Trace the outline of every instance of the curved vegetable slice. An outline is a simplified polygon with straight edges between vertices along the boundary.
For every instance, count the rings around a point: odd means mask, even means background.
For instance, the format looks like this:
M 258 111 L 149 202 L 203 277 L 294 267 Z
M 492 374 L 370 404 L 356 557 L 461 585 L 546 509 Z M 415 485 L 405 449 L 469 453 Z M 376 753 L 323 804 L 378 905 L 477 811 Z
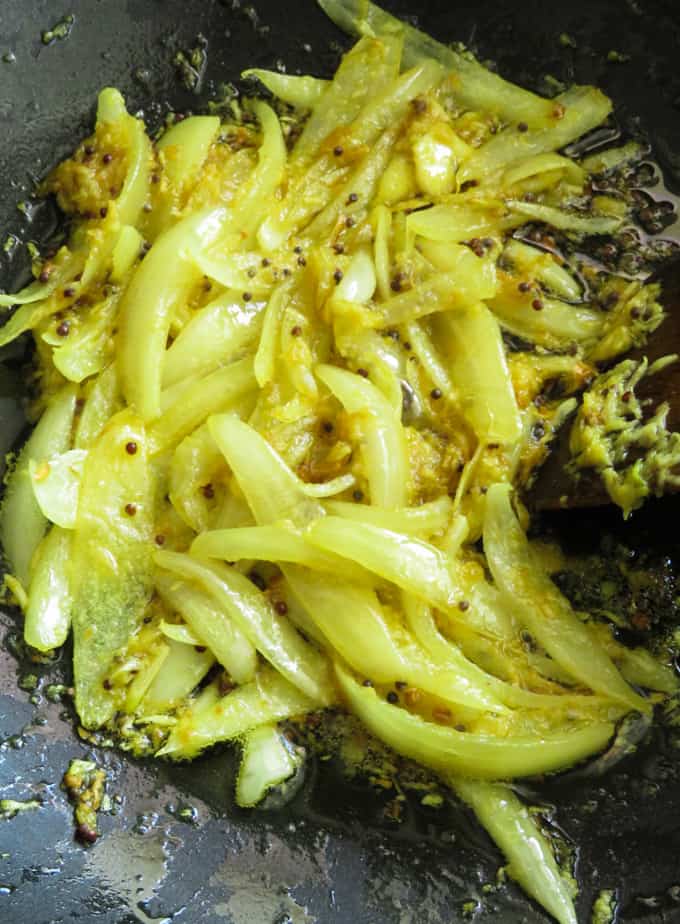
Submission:
M 366 505 L 343 501 L 328 501 L 325 505 L 328 512 L 337 516 L 402 533 L 432 535 L 445 530 L 449 524 L 453 511 L 453 502 L 447 494 L 436 500 L 418 506 L 391 510 L 382 509 L 373 505 Z
M 184 204 L 186 198 L 199 179 L 201 170 L 220 129 L 220 119 L 215 116 L 204 116 L 191 116 L 176 123 L 165 131 L 157 143 L 157 149 L 160 154 L 164 178 L 168 185 L 167 196 L 154 210 L 151 216 L 152 225 L 154 229 L 166 226 L 173 221 L 173 209 L 176 215 Z
M 228 365 L 238 358 L 240 353 L 254 343 L 260 332 L 262 326 L 264 303 L 256 301 L 244 303 L 240 296 L 227 292 L 212 301 L 194 314 L 166 352 L 163 362 L 162 386 L 165 390 L 183 380 L 209 374 L 219 366 Z
M 71 551 L 71 533 L 54 526 L 38 548 L 29 590 L 28 604 L 25 611 L 24 638 L 29 646 L 43 652 L 52 651 L 66 642 L 71 622 L 72 598 L 68 574 Z
M 398 76 L 401 53 L 401 41 L 390 36 L 384 43 L 368 38 L 362 39 L 344 56 L 330 85 L 305 125 L 304 131 L 296 143 L 293 154 L 294 163 L 307 163 L 333 133 L 340 136 L 343 128 L 352 122 L 368 99 L 378 94 Z
M 438 316 L 436 326 L 443 352 L 450 364 L 452 381 L 459 395 L 464 413 L 481 443 L 496 442 L 512 446 L 522 434 L 522 424 L 498 323 L 487 307 L 480 302 L 474 305 Z
M 4 345 L 32 327 L 40 320 L 44 313 L 53 313 L 36 304 L 40 302 L 45 303 L 50 296 L 81 270 L 85 260 L 85 250 L 73 252 L 63 246 L 53 262 L 53 268 L 46 283 L 36 279 L 18 293 L 10 294 L 0 293 L 0 307 L 22 306 L 0 331 L 0 347 Z M 59 310 L 55 306 L 53 311 Z M 24 305 L 26 310 L 21 310 Z
M 436 665 L 424 656 L 402 630 L 402 639 L 397 641 L 374 591 L 324 576 L 316 575 L 298 567 L 284 568 L 285 576 L 294 594 L 332 647 L 344 660 L 368 679 L 384 683 L 405 682 L 454 704 L 478 711 L 490 710 L 499 713 L 506 711 L 501 701 L 492 691 L 492 679 L 462 657 L 456 665 Z M 351 619 L 343 623 L 336 617 L 339 612 L 352 613 Z
M 166 744 L 157 752 L 157 756 L 169 756 L 175 759 L 189 759 L 194 757 L 202 750 L 221 741 L 232 740 L 263 724 L 308 713 L 320 705 L 308 697 L 271 667 L 265 665 L 258 673 L 254 681 L 240 686 L 215 702 L 209 702 L 203 709 L 197 708 L 187 710 L 173 730 Z
M 290 623 L 276 613 L 270 602 L 247 577 L 223 564 L 199 562 L 187 555 L 169 552 L 157 552 L 155 558 L 157 565 L 187 580 L 197 582 L 229 616 L 240 630 L 263 655 L 290 681 L 316 702 L 326 705 L 333 701 L 334 696 L 326 658 L 310 645 L 305 642 Z
M 31 461 L 38 462 L 65 451 L 70 444 L 78 389 L 73 386 L 67 386 L 53 398 L 21 452 L 15 468 L 8 479 L 6 492 L 0 513 L 0 539 L 14 576 L 27 588 L 29 581 L 31 560 L 47 526 L 47 519 L 41 510 L 35 497 L 29 470 Z
M 338 682 L 349 707 L 374 735 L 399 753 L 439 772 L 449 772 L 495 781 L 499 776 L 508 779 L 563 769 L 601 750 L 614 733 L 614 726 L 607 722 L 591 722 L 540 735 L 500 737 L 467 733 L 429 722 L 399 706 L 395 706 L 380 698 L 374 689 L 362 686 L 341 665 L 335 665 Z
M 302 483 L 273 448 L 256 430 L 233 415 L 213 416 L 208 422 L 209 430 L 232 470 L 259 524 L 265 524 L 280 520 L 289 520 L 302 527 L 325 513 L 321 504 L 307 495 L 303 489 Z
M 264 526 L 246 527 L 205 531 L 194 540 L 190 550 L 191 554 L 199 558 L 215 558 L 230 562 L 250 559 L 277 562 L 290 562 L 303 565 L 314 570 L 337 574 L 346 580 L 364 582 L 372 580 L 372 575 L 341 556 L 322 552 L 306 541 L 302 536 L 283 526 L 265 525 Z
M 527 216 L 527 218 L 543 222 L 561 230 L 574 232 L 585 235 L 600 235 L 611 234 L 621 227 L 623 219 L 616 217 L 585 215 L 572 211 L 568 211 L 539 203 L 526 202 L 519 200 L 507 200 L 507 205 L 515 212 Z
M 194 382 L 190 382 L 180 395 L 149 428 L 149 438 L 153 453 L 161 452 L 176 444 L 191 433 L 210 416 L 229 407 L 255 389 L 256 385 L 252 359 L 246 358 L 221 368 Z
M 402 588 L 443 608 L 455 605 L 463 596 L 452 576 L 447 556 L 436 547 L 418 538 L 368 524 L 333 516 L 326 516 L 313 523 L 305 534 L 311 543 L 327 551 L 349 558 Z
M 119 360 L 118 365 L 122 388 L 128 403 L 147 421 L 159 416 L 161 409 L 162 364 L 172 316 L 177 305 L 186 301 L 191 289 L 201 277 L 200 271 L 185 253 L 186 244 L 193 240 L 205 247 L 217 238 L 227 217 L 227 208 L 219 207 L 188 217 L 160 236 L 134 274 L 122 300 L 120 308 Z
M 141 711 L 146 714 L 166 711 L 182 702 L 202 680 L 215 662 L 213 652 L 170 639 L 167 641 L 168 652 L 164 657 L 161 665 L 148 688 L 141 702 Z
M 364 436 L 364 442 L 362 447 L 372 502 L 378 506 L 390 509 L 406 506 L 406 492 L 408 465 L 403 429 L 390 404 L 375 385 L 358 375 L 329 365 L 321 365 L 316 368 L 316 374 L 343 405 L 348 412 L 357 416 Z
M 524 132 L 518 127 L 512 126 L 493 136 L 473 153 L 471 157 L 461 166 L 457 176 L 459 184 L 473 180 L 479 181 L 494 177 L 498 171 L 503 170 L 516 161 L 562 148 L 598 126 L 606 119 L 612 108 L 611 100 L 596 88 L 587 86 L 573 86 L 550 102 L 554 112 L 560 113 L 560 117 L 534 131 Z
M 122 225 L 135 225 L 140 215 L 147 195 L 151 161 L 151 146 L 143 120 L 135 118 L 127 113 L 125 102 L 119 91 L 113 88 L 105 88 L 99 95 L 97 118 L 98 123 L 110 121 L 125 121 L 129 131 L 129 145 L 127 171 L 123 186 L 116 200 L 117 217 Z
M 257 78 L 272 94 L 285 102 L 298 108 L 312 109 L 319 102 L 330 85 L 330 81 L 305 75 L 303 76 L 286 74 L 259 68 L 251 68 L 242 72 L 241 77 L 245 79 L 250 78 Z
M 117 705 L 102 685 L 114 654 L 125 645 L 141 623 L 151 589 L 154 487 L 147 454 L 146 437 L 142 423 L 129 409 L 112 418 L 89 451 L 83 470 L 76 524 L 73 538 L 70 574 L 73 590 L 74 667 L 76 705 L 82 724 L 87 728 L 99 727 L 111 718 Z M 126 447 L 133 443 L 137 450 L 131 454 Z
M 45 517 L 53 523 L 65 529 L 73 529 L 76 522 L 79 492 L 83 468 L 87 455 L 87 450 L 75 449 L 39 462 L 29 460 L 29 472 L 34 493 L 39 506 Z
M 554 106 L 549 101 L 506 81 L 483 66 L 468 54 L 462 54 L 401 21 L 374 4 L 363 0 L 319 0 L 319 4 L 329 17 L 343 30 L 355 35 L 374 34 L 380 37 L 403 36 L 404 44 L 403 60 L 406 68 L 427 58 L 437 61 L 452 72 L 451 81 L 457 100 L 466 109 L 491 111 L 511 121 L 524 121 L 530 125 L 549 123 L 555 120 Z
M 514 879 L 561 924 L 578 924 L 569 888 L 557 865 L 550 844 L 526 808 L 508 786 L 445 776 L 446 781 L 451 787 L 473 810 L 479 821 L 491 836 L 508 860 L 508 873 Z
M 155 574 L 155 586 L 161 596 L 168 605 L 182 616 L 188 625 L 210 649 L 236 683 L 245 683 L 254 679 L 257 666 L 257 654 L 254 646 L 237 626 L 224 609 L 216 605 L 212 597 L 203 590 L 190 582 L 181 579 L 170 573 L 160 571 Z
M 595 691 L 642 712 L 648 712 L 652 706 L 628 686 L 606 653 L 592 641 L 591 635 L 532 554 L 529 543 L 512 509 L 509 485 L 495 484 L 488 490 L 484 534 L 484 548 L 493 577 L 502 591 L 512 602 L 516 616 L 552 658 L 575 678 Z
M 235 801 L 240 807 L 247 808 L 253 807 L 261 802 L 271 788 L 279 785 L 294 775 L 300 764 L 300 756 L 294 752 L 292 745 L 285 741 L 281 733 L 274 724 L 265 724 L 254 729 L 246 734 L 243 743 L 242 755 L 236 784 Z

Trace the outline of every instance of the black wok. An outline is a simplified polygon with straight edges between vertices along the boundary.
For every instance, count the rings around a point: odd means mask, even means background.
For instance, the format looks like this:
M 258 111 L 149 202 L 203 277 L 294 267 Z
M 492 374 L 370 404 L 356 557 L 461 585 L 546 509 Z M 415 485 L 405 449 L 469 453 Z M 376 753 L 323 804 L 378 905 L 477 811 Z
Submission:
M 0 798 L 37 799 L 42 806 L 0 822 L 0 920 L 13 924 L 44 924 L 71 921 L 110 924 L 172 920 L 194 924 L 279 924 L 286 922 L 401 924 L 463 920 L 463 904 L 473 902 L 475 922 L 539 922 L 548 920 L 512 883 L 486 893 L 502 860 L 482 830 L 455 804 L 436 811 L 409 801 L 402 826 L 384 816 L 385 800 L 364 784 L 344 781 L 334 761 L 317 761 L 296 801 L 280 812 L 241 813 L 231 802 L 234 761 L 230 750 L 212 754 L 189 767 L 139 762 L 111 750 L 96 753 L 110 771 L 111 813 L 102 815 L 103 837 L 89 850 L 74 843 L 71 810 L 59 784 L 70 758 L 93 753 L 74 733 L 68 702 L 51 702 L 49 684 L 68 676 L 68 654 L 55 664 L 35 667 L 22 661 L 15 616 L 2 614 L 6 645 L 0 658 Z M 119 87 L 156 124 L 168 109 L 196 110 L 245 67 L 283 62 L 290 69 L 329 74 L 345 41 L 310 0 L 244 2 L 203 0 L 0 0 L 0 246 L 0 286 L 15 285 L 27 271 L 26 241 L 45 241 L 55 230 L 55 217 L 48 204 L 21 214 L 16 208 L 47 168 L 66 155 L 91 124 L 97 90 L 108 83 Z M 560 5 L 537 0 L 461 0 L 457 3 L 392 1 L 384 4 L 399 14 L 419 14 L 422 25 L 443 40 L 464 40 L 513 79 L 539 88 L 546 73 L 567 81 L 596 82 L 614 97 L 622 125 L 648 132 L 671 189 L 680 192 L 680 7 L 677 0 L 574 0 Z M 680 792 L 676 770 L 680 753 L 670 732 L 653 733 L 638 752 L 602 779 L 559 781 L 533 791 L 535 801 L 560 807 L 551 815 L 556 832 L 576 848 L 580 920 L 588 922 L 592 900 L 603 887 L 618 890 L 620 922 L 680 922 Z M 628 543 L 656 547 L 673 558 L 680 550 L 670 528 L 680 507 L 656 504 L 624 527 Z M 13 401 L 19 392 L 20 357 L 5 356 L 0 375 L 0 430 L 6 449 L 22 426 Z M 198 46 L 208 51 L 196 92 L 185 86 L 173 60 Z M 607 514 L 561 526 L 577 536 L 622 528 Z M 70 35 L 45 45 L 40 36 L 71 13 Z M 39 677 L 38 691 L 20 689 L 31 672 Z

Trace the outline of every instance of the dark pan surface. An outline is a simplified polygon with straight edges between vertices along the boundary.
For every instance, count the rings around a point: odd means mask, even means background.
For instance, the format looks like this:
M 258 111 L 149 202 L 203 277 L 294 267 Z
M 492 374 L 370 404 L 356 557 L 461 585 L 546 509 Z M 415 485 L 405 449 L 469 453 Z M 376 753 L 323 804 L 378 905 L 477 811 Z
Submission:
M 482 885 L 494 881 L 500 859 L 483 832 L 455 805 L 438 812 L 409 803 L 403 827 L 385 820 L 383 800 L 367 787 L 343 782 L 333 761 L 313 768 L 306 788 L 285 811 L 248 814 L 233 808 L 230 796 L 235 762 L 228 751 L 182 767 L 136 762 L 109 750 L 96 754 L 111 770 L 110 792 L 116 814 L 102 815 L 103 838 L 88 851 L 73 843 L 71 812 L 59 783 L 70 758 L 91 753 L 74 733 L 68 705 L 50 702 L 46 690 L 69 661 L 43 669 L 37 695 L 19 689 L 16 682 L 28 672 L 8 651 L 0 652 L 0 798 L 39 799 L 43 807 L 0 823 L 0 920 L 12 924 L 183 922 L 187 924 L 401 924 L 463 921 L 463 904 L 473 902 L 473 919 L 480 924 L 547 921 L 546 917 L 511 884 L 487 894 Z M 260 2 L 254 8 L 236 0 L 0 0 L 0 245 L 11 232 L 17 243 L 8 255 L 0 247 L 0 284 L 10 286 L 26 271 L 25 242 L 45 240 L 55 219 L 47 207 L 37 208 L 30 223 L 15 206 L 30 193 L 35 178 L 68 153 L 90 125 L 97 91 L 106 84 L 116 85 L 154 121 L 169 108 L 196 109 L 245 66 L 285 62 L 288 68 L 329 74 L 336 59 L 331 42 L 345 42 L 310 0 Z M 544 75 L 598 83 L 615 98 L 623 123 L 639 118 L 667 172 L 667 186 L 680 193 L 680 10 L 676 0 L 576 0 L 559 6 L 542 0 L 399 3 L 385 4 L 402 15 L 420 10 L 421 24 L 441 39 L 466 41 L 510 77 L 538 87 Z M 591 903 L 600 888 L 617 889 L 621 922 L 680 922 L 680 792 L 675 772 L 680 739 L 656 732 L 640 753 L 603 780 L 555 783 L 535 795 L 544 804 L 560 804 L 553 817 L 555 829 L 577 846 L 580 921 L 588 921 Z M 625 528 L 629 541 L 680 554 L 673 528 L 680 507 L 657 504 Z M 173 61 L 177 51 L 195 48 L 201 34 L 207 41 L 207 65 L 198 96 L 181 86 Z M 0 375 L 0 435 L 6 448 L 14 439 L 21 419 L 12 411 L 18 373 L 11 362 Z M 76 16 L 69 38 L 44 46 L 40 36 L 69 12 Z M 3 614 L 4 635 L 12 648 L 18 630 L 12 614 Z M 594 517 L 584 527 L 591 534 L 611 525 L 608 518 Z M 606 62 L 610 50 L 631 56 L 626 63 Z M 558 40 L 562 32 L 574 38 L 576 48 L 564 48 Z

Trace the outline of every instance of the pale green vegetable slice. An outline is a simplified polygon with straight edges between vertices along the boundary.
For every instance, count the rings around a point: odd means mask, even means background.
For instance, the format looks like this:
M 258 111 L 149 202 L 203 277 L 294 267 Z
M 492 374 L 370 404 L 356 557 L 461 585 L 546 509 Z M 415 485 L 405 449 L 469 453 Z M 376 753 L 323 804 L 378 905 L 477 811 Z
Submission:
M 54 262 L 54 267 L 46 283 L 36 279 L 19 292 L 12 294 L 0 293 L 0 307 L 6 308 L 14 306 L 30 306 L 39 302 L 43 303 L 61 286 L 71 279 L 82 267 L 85 258 L 83 253 L 73 253 L 63 247 L 59 252 Z M 28 308 L 23 312 L 17 311 L 11 320 L 0 331 L 0 345 L 5 345 L 21 333 L 35 325 L 31 320 L 34 312 Z M 18 323 L 23 319 L 27 319 L 25 324 Z
M 605 702 L 602 698 L 589 695 L 573 694 L 565 690 L 557 694 L 541 694 L 527 690 L 516 684 L 503 681 L 494 676 L 484 673 L 463 654 L 457 645 L 447 639 L 438 631 L 429 604 L 405 593 L 404 608 L 407 622 L 415 637 L 435 664 L 455 670 L 463 675 L 473 673 L 479 682 L 484 678 L 484 685 L 499 702 L 513 709 L 530 709 L 548 711 L 560 710 L 573 714 L 579 714 L 587 718 L 592 717 Z M 478 591 L 472 593 L 472 607 L 476 610 L 483 608 L 483 594 Z M 473 627 L 484 633 L 486 627 L 474 618 Z M 504 644 L 500 637 L 496 636 L 498 648 Z
M 445 780 L 452 788 L 473 810 L 479 821 L 491 836 L 508 860 L 508 873 L 540 904 L 561 924 L 578 924 L 569 886 L 560 871 L 549 843 L 527 809 L 509 787 L 499 784 L 465 779 L 446 775 Z
M 488 202 L 466 201 L 459 202 L 455 201 L 434 205 L 430 208 L 415 211 L 406 218 L 408 233 L 413 236 L 420 236 L 431 241 L 454 243 L 459 243 L 474 237 L 478 238 L 496 235 L 501 231 L 508 230 L 523 223 L 523 218 L 508 211 L 502 203 L 496 200 Z
M 38 547 L 29 589 L 28 604 L 25 611 L 24 638 L 28 646 L 43 652 L 54 650 L 64 644 L 70 630 L 72 598 L 68 575 L 71 550 L 71 533 L 54 526 Z
M 215 702 L 209 702 L 202 708 L 190 709 L 183 714 L 163 748 L 158 751 L 157 756 L 169 756 L 175 759 L 188 759 L 194 757 L 204 749 L 219 742 L 236 739 L 259 725 L 305 714 L 313 710 L 318 705 L 271 667 L 263 666 L 253 681 L 240 686 Z
M 283 783 L 296 773 L 300 762 L 291 745 L 286 742 L 277 727 L 272 724 L 264 724 L 247 733 L 243 739 L 241 762 L 236 783 L 235 798 L 236 804 L 243 808 L 253 807 L 262 801 L 270 789 Z
M 446 495 L 438 499 L 415 507 L 408 507 L 392 510 L 383 509 L 373 505 L 366 505 L 343 501 L 328 501 L 325 505 L 328 512 L 334 515 L 403 533 L 432 535 L 447 528 L 453 512 L 453 503 L 450 497 Z
M 562 148 L 598 126 L 606 119 L 612 108 L 611 100 L 596 88 L 585 86 L 573 86 L 551 102 L 555 112 L 561 112 L 561 116 L 545 126 L 526 132 L 515 126 L 506 128 L 486 141 L 461 167 L 457 175 L 458 183 L 464 183 L 472 180 L 483 181 L 491 179 L 514 162 Z
M 482 302 L 437 316 L 435 328 L 442 351 L 449 365 L 452 381 L 460 400 L 464 412 L 480 441 L 514 445 L 522 433 L 521 421 L 498 322 Z
M 329 365 L 321 365 L 316 368 L 316 374 L 350 413 L 357 416 L 363 435 L 362 452 L 373 504 L 381 507 L 394 508 L 406 506 L 406 490 L 408 466 L 404 434 L 401 422 L 395 415 L 391 406 L 375 385 L 358 375 Z
M 160 626 L 161 631 L 167 638 L 186 645 L 200 646 L 204 645 L 203 641 L 185 624 L 171 623 L 162 620 Z
M 99 435 L 107 422 L 115 413 L 121 409 L 122 403 L 118 381 L 116 366 L 113 362 L 97 376 L 90 389 L 76 426 L 74 441 L 74 449 L 87 449 Z
M 503 186 L 507 188 L 531 178 L 547 172 L 553 174 L 557 172 L 566 175 L 570 182 L 577 186 L 582 186 L 585 178 L 583 170 L 572 160 L 556 153 L 551 152 L 536 155 L 512 164 L 504 173 L 502 179 Z
M 216 443 L 224 455 L 258 523 L 265 524 L 281 520 L 289 520 L 300 527 L 324 514 L 323 506 L 305 493 L 302 483 L 273 448 L 256 430 L 233 415 L 213 416 L 208 422 L 209 429 Z
M 215 116 L 192 116 L 176 123 L 163 133 L 157 144 L 157 149 L 166 153 L 165 173 L 173 184 L 186 184 L 200 169 L 204 162 L 220 128 L 220 119 Z M 173 156 L 168 156 L 171 151 Z
M 319 0 L 320 7 L 344 30 L 355 35 L 374 34 L 384 39 L 390 36 L 401 36 L 404 42 L 403 63 L 407 67 L 430 57 L 451 72 L 451 81 L 457 100 L 466 108 L 493 112 L 511 121 L 526 121 L 529 125 L 549 123 L 555 120 L 554 108 L 549 101 L 506 81 L 477 62 L 471 55 L 458 52 L 415 28 L 400 21 L 376 5 L 365 0 Z
M 41 510 L 35 496 L 29 470 L 31 461 L 35 462 L 66 451 L 70 445 L 78 390 L 71 385 L 66 387 L 54 397 L 46 409 L 20 454 L 14 469 L 9 477 L 0 515 L 0 541 L 14 576 L 26 587 L 29 583 L 31 559 L 47 527 L 47 519 Z
M 620 147 L 608 148 L 585 157 L 581 162 L 582 168 L 590 173 L 601 174 L 611 170 L 626 162 L 640 160 L 645 154 L 645 148 L 639 141 L 630 141 Z
M 210 530 L 201 533 L 193 542 L 190 551 L 197 558 L 215 558 L 230 562 L 245 560 L 257 560 L 296 563 L 315 570 L 335 574 L 349 581 L 371 582 L 372 576 L 362 568 L 339 556 L 323 552 L 311 545 L 301 535 L 283 526 L 266 525 L 260 526 Z
M 461 265 L 453 272 L 435 274 L 409 291 L 388 299 L 376 308 L 374 326 L 379 327 L 397 326 L 430 315 L 473 304 L 478 304 L 479 300 L 494 297 L 497 287 L 493 265 L 477 258 L 467 249 L 469 255 L 476 264 L 468 265 L 467 258 L 459 261 Z
M 596 692 L 643 712 L 648 712 L 651 706 L 628 685 L 603 649 L 593 643 L 588 631 L 533 555 L 528 541 L 512 509 L 509 485 L 495 484 L 488 490 L 484 534 L 484 547 L 490 569 L 499 587 L 512 602 L 516 616 L 551 657 L 576 679 Z
M 126 225 L 121 228 L 119 237 L 111 256 L 111 269 L 110 280 L 115 283 L 121 283 L 141 254 L 144 241 L 140 232 L 133 225 Z
M 196 633 L 210 649 L 236 683 L 246 683 L 253 680 L 257 666 L 257 656 L 255 648 L 223 607 L 219 606 L 205 590 L 195 584 L 164 571 L 157 571 L 154 579 L 156 588 L 165 602 L 182 616 L 192 631 Z
M 125 180 L 116 200 L 117 217 L 122 225 L 135 225 L 141 213 L 147 193 L 151 163 L 151 146 L 143 121 L 128 114 L 124 99 L 118 90 L 108 87 L 100 92 L 98 99 L 97 123 L 122 122 L 126 125 L 129 135 L 127 169 Z
M 612 234 L 620 228 L 623 222 L 623 218 L 584 214 L 574 211 L 568 211 L 540 203 L 535 203 L 518 200 L 508 200 L 507 205 L 516 213 L 526 216 L 527 218 L 544 222 L 560 230 L 571 231 L 584 235 L 607 235 Z
M 97 728 L 111 718 L 117 705 L 103 684 L 115 653 L 124 646 L 141 623 L 151 590 L 152 559 L 151 554 L 154 520 L 154 483 L 148 460 L 146 434 L 140 420 L 129 409 L 112 418 L 90 449 L 83 470 L 77 517 L 73 538 L 70 574 L 73 590 L 74 665 L 76 708 L 85 728 Z M 133 443 L 136 449 L 132 454 L 128 449 Z
M 382 43 L 366 38 L 358 42 L 343 58 L 328 89 L 315 108 L 294 148 L 293 161 L 298 164 L 308 162 L 319 150 L 323 143 L 331 134 L 352 122 L 368 99 L 374 94 L 378 94 L 398 76 L 401 53 L 401 42 L 393 37 Z
M 244 358 L 217 370 L 194 382 L 190 382 L 177 398 L 149 428 L 149 437 L 154 452 L 161 452 L 176 444 L 212 415 L 229 407 L 255 389 L 256 385 L 252 359 Z
M 405 632 L 399 643 L 395 637 L 394 626 L 389 625 L 374 591 L 332 578 L 314 574 L 298 567 L 287 566 L 285 576 L 293 592 L 332 648 L 350 665 L 368 679 L 384 683 L 402 682 L 424 690 L 454 705 L 477 711 L 490 710 L 499 714 L 507 711 L 493 691 L 493 679 L 461 656 L 456 664 L 436 665 L 418 649 Z M 340 612 L 352 613 L 352 618 L 345 623 L 337 619 Z
M 452 575 L 447 556 L 438 548 L 415 537 L 368 524 L 333 516 L 326 516 L 311 524 L 305 535 L 310 542 L 328 551 L 349 558 L 402 588 L 443 608 L 455 605 L 463 596 Z
M 585 305 L 573 305 L 548 296 L 540 295 L 541 309 L 537 311 L 531 309 L 530 300 L 517 294 L 511 294 L 505 289 L 487 303 L 503 328 L 530 341 L 549 348 L 557 348 L 565 342 L 588 343 L 595 341 L 603 331 L 605 319 L 601 313 Z
M 184 700 L 208 673 L 215 660 L 213 653 L 208 650 L 199 650 L 195 647 L 169 638 L 168 643 L 169 651 L 142 700 L 141 707 L 145 713 L 166 711 Z
M 144 660 L 141 668 L 128 685 L 125 694 L 125 707 L 128 713 L 136 712 L 146 693 L 154 681 L 170 652 L 169 644 L 157 643 L 153 654 Z
M 580 301 L 582 297 L 582 288 L 577 279 L 560 264 L 553 254 L 519 241 L 512 239 L 505 246 L 504 255 L 513 265 L 516 270 L 534 277 L 559 297 L 571 301 Z
M 190 291 L 201 277 L 200 271 L 186 254 L 187 244 L 193 239 L 205 247 L 217 238 L 228 215 L 226 207 L 219 206 L 187 217 L 163 233 L 156 241 L 134 274 L 121 302 L 118 365 L 122 389 L 128 403 L 147 421 L 159 416 L 161 409 L 162 364 L 171 320 L 177 306 L 187 300 Z M 146 346 L 140 350 L 141 342 Z
M 346 669 L 336 663 L 336 674 L 341 690 L 350 709 L 374 735 L 399 753 L 439 772 L 448 772 L 490 780 L 498 780 L 499 774 L 508 779 L 553 771 L 572 765 L 603 749 L 614 733 L 614 725 L 608 722 L 575 723 L 541 734 L 501 737 L 463 732 L 429 722 L 399 706 L 391 704 L 379 697 L 376 691 L 357 682 Z
M 280 332 L 282 317 L 290 297 L 290 285 L 284 284 L 276 289 L 270 298 L 265 310 L 261 336 L 253 363 L 255 377 L 259 386 L 263 388 L 273 380 L 276 369 L 276 362 L 280 355 Z
M 112 333 L 118 309 L 119 295 L 115 294 L 96 305 L 71 328 L 67 339 L 49 335 L 42 337 L 54 346 L 53 355 L 54 365 L 65 378 L 71 381 L 80 382 L 100 372 L 110 363 L 113 356 L 113 337 Z
M 83 468 L 87 455 L 87 450 L 76 449 L 39 461 L 29 460 L 29 473 L 35 497 L 44 516 L 53 523 L 65 529 L 73 529 L 76 523 L 79 492 Z
M 212 373 L 219 366 L 229 365 L 254 343 L 261 331 L 264 305 L 262 301 L 243 302 L 242 296 L 229 292 L 219 296 L 194 314 L 175 339 L 164 355 L 162 385 L 165 390 L 181 381 Z
M 329 704 L 334 698 L 326 657 L 304 641 L 288 621 L 278 615 L 270 602 L 247 577 L 223 564 L 200 562 L 186 555 L 168 552 L 157 552 L 155 558 L 157 565 L 180 577 L 199 584 L 229 616 L 240 630 L 274 667 L 308 696 L 321 704 Z
M 324 499 L 344 492 L 355 485 L 357 479 L 350 473 L 339 476 L 326 482 L 306 482 L 302 484 L 302 489 L 307 496 L 313 498 Z
M 305 75 L 301 76 L 282 73 L 259 68 L 250 68 L 241 73 L 242 78 L 257 78 L 272 94 L 285 102 L 298 108 L 313 109 L 319 102 L 330 85 L 330 81 Z

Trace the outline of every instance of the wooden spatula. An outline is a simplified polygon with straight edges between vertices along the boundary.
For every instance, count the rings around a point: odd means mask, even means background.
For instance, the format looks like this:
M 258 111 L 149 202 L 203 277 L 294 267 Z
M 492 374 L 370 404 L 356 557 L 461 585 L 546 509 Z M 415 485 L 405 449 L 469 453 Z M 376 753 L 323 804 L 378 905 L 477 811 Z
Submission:
M 581 508 L 603 506 L 612 502 L 595 470 L 583 470 L 575 480 L 564 467 L 570 460 L 569 439 L 573 419 L 567 421 L 560 430 L 550 455 L 542 467 L 525 500 L 533 510 L 554 510 L 564 508 Z M 662 285 L 661 300 L 667 316 L 657 330 L 653 332 L 644 348 L 631 351 L 627 356 L 634 359 L 648 358 L 650 363 L 666 355 L 680 352 L 680 259 L 668 265 L 653 278 Z M 671 408 L 666 421 L 669 431 L 680 430 L 680 360 L 652 376 L 643 378 L 635 390 L 641 400 L 650 400 L 653 408 L 665 400 Z

